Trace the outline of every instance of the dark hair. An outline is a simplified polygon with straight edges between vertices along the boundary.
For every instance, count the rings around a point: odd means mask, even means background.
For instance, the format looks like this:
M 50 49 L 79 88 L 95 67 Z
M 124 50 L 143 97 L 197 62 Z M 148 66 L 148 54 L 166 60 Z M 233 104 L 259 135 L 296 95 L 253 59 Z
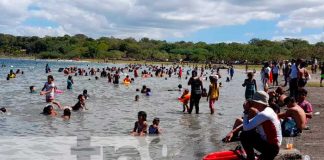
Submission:
M 70 76 L 69 74 L 68 79 L 71 80 L 72 78 L 71 74 Z
M 160 119 L 156 117 L 155 119 L 154 117 L 153 124 L 156 123 L 160 122 Z
M 147 116 L 146 112 L 142 111 L 139 111 L 138 113 L 138 117 L 142 117 L 144 120 L 145 122 L 147 117 Z
M 32 90 L 34 87 L 35 86 L 30 86 L 29 88 L 31 92 Z
M 54 77 L 52 75 L 48 75 L 48 77 L 46 78 L 54 80 Z
M 44 107 L 43 112 L 44 115 L 50 115 L 51 113 L 51 108 L 53 108 L 53 106 L 51 105 L 47 105 L 49 106 Z
M 253 77 L 255 75 L 251 72 L 248 72 L 247 77 Z
M 7 111 L 5 107 L 1 107 L 3 108 L 0 108 L 0 112 L 1 111 L 4 113 Z
M 306 89 L 302 88 L 301 87 L 298 91 L 298 95 L 307 96 L 308 92 Z
M 78 100 L 79 100 L 85 95 L 81 94 L 79 95 L 78 96 Z
M 180 85 L 179 83 L 178 88 L 181 89 L 182 87 L 181 83 Z
M 294 97 L 286 97 L 284 100 L 284 105 L 288 105 L 289 104 L 297 102 L 296 101 Z
M 196 70 L 193 70 L 192 73 L 192 77 L 196 77 L 198 75 Z
M 86 94 L 87 94 L 87 90 L 83 90 L 83 93 Z
M 65 108 L 67 109 L 64 109 L 63 115 L 65 116 L 69 116 L 70 118 L 71 114 L 71 110 L 69 108 Z

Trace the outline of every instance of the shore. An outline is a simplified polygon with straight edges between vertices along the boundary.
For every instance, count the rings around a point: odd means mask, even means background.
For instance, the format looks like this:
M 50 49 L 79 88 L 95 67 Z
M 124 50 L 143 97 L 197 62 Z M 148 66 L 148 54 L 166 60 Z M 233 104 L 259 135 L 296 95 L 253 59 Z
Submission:
M 323 160 L 324 158 L 324 138 L 323 140 L 324 134 L 323 122 L 324 116 L 324 87 L 307 87 L 308 93 L 308 99 L 311 103 L 313 106 L 313 113 L 319 112 L 319 115 L 314 115 L 312 119 L 310 120 L 308 124 L 310 128 L 310 130 L 304 130 L 300 137 L 295 138 L 295 145 L 294 143 L 296 149 L 300 150 L 303 155 L 308 155 L 310 156 L 312 160 Z

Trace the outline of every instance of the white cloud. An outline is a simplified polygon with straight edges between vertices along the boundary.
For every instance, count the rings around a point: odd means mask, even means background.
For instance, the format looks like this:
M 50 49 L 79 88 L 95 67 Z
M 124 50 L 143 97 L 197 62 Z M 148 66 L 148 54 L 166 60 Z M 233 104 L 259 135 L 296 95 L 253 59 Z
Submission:
M 243 25 L 252 20 L 279 20 L 277 26 L 280 32 L 287 34 L 294 34 L 299 33 L 306 28 L 320 28 L 324 26 L 324 2 L 321 0 L 297 0 L 293 1 L 271 0 L 247 0 L 245 1 L 237 0 L 134 0 L 47 0 L 0 0 L 0 31 L 7 32 L 19 35 L 55 35 L 83 33 L 92 37 L 108 36 L 123 37 L 133 37 L 137 38 L 144 37 L 163 39 L 173 37 L 182 37 L 189 36 L 194 32 L 200 29 L 215 27 L 234 25 Z M 57 24 L 57 27 L 47 27 L 28 26 L 23 23 L 27 18 L 42 18 Z M 37 6 L 38 10 L 27 10 L 31 6 Z
M 324 41 L 324 32 L 320 32 L 322 33 L 314 34 L 299 36 L 297 36 L 285 35 L 272 37 L 274 38 L 271 40 L 284 40 L 286 38 L 293 38 L 306 40 L 311 43 L 314 44 L 314 43 Z

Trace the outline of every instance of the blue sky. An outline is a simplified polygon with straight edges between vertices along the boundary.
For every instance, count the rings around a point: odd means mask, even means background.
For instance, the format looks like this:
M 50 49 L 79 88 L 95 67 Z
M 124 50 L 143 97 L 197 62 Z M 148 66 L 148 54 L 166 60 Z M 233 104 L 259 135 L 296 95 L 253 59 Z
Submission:
M 238 42 L 247 43 L 250 39 L 255 38 L 274 40 L 281 40 L 285 38 L 298 38 L 307 40 L 314 43 L 324 40 L 324 1 L 320 0 L 298 0 L 292 1 L 272 0 L 271 2 L 266 0 L 251 0 L 247 1 L 235 0 L 158 0 L 154 1 L 148 0 L 80 0 L 76 1 L 54 0 L 16 0 L 8 1 L 0 0 L 0 9 L 2 13 L 0 16 L 0 32 L 16 35 L 39 36 L 62 36 L 66 34 L 72 35 L 81 33 L 91 37 L 96 38 L 103 36 L 112 36 L 122 38 L 133 37 L 139 39 L 143 37 L 171 41 L 191 41 L 195 42 L 202 41 L 209 43 L 228 42 Z

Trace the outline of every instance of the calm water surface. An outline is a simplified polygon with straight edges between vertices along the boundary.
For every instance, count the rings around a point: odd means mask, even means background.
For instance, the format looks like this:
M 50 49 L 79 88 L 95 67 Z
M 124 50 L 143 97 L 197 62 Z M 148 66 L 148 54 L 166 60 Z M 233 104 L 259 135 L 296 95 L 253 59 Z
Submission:
M 175 76 L 166 80 L 162 78 L 136 78 L 135 83 L 128 86 L 108 84 L 106 78 L 100 78 L 96 80 L 91 76 L 73 76 L 75 84 L 72 91 L 65 90 L 67 77 L 57 71 L 60 67 L 76 66 L 80 68 L 94 67 L 99 68 L 110 66 L 126 66 L 122 64 L 105 64 L 81 62 L 68 62 L 29 60 L 18 60 L 0 59 L 0 64 L 6 64 L 6 68 L 0 68 L 0 107 L 7 107 L 9 114 L 0 115 L 0 136 L 9 138 L 2 138 L 0 148 L 0 157 L 9 157 L 21 153 L 17 145 L 28 145 L 24 148 L 28 154 L 49 147 L 51 143 L 43 143 L 47 138 L 63 136 L 68 137 L 86 137 L 127 137 L 137 118 L 137 112 L 141 110 L 146 111 L 148 115 L 148 123 L 151 124 L 154 117 L 160 117 L 160 123 L 163 133 L 156 144 L 160 143 L 168 148 L 167 152 L 171 155 L 165 159 L 200 159 L 207 153 L 222 149 L 223 145 L 221 140 L 231 128 L 235 118 L 241 115 L 245 88 L 241 86 L 246 76 L 242 71 L 236 71 L 233 81 L 226 83 L 227 70 L 221 70 L 223 86 L 220 90 L 220 97 L 216 104 L 216 115 L 210 115 L 206 98 L 201 99 L 199 115 L 182 114 L 182 105 L 176 100 L 182 93 L 177 91 L 166 91 L 170 89 L 176 89 L 179 83 L 189 89 L 186 78 L 179 79 Z M 86 88 L 91 97 L 85 102 L 89 110 L 84 112 L 73 112 L 70 121 L 66 122 L 59 117 L 53 118 L 39 115 L 46 103 L 42 95 L 29 93 L 29 86 L 35 85 L 38 93 L 46 81 L 45 66 L 47 62 L 50 66 L 55 80 L 55 84 L 65 92 L 55 97 L 64 106 L 70 106 L 76 104 L 78 95 Z M 6 76 L 11 68 L 20 69 L 24 71 L 24 75 L 19 74 L 16 79 L 6 81 Z M 152 96 L 148 97 L 136 92 L 136 88 L 140 88 L 143 84 L 152 89 Z M 65 139 L 54 140 L 56 145 L 65 144 Z M 140 94 L 140 101 L 135 103 L 134 98 L 136 94 Z M 46 158 L 56 153 L 42 152 Z M 150 153 L 159 155 L 160 150 L 156 149 Z M 40 137 L 34 139 L 30 138 L 25 141 L 24 137 Z M 208 88 L 209 82 L 204 81 L 204 86 Z M 163 158 L 157 156 L 152 159 Z M 57 111 L 61 115 L 62 111 Z

